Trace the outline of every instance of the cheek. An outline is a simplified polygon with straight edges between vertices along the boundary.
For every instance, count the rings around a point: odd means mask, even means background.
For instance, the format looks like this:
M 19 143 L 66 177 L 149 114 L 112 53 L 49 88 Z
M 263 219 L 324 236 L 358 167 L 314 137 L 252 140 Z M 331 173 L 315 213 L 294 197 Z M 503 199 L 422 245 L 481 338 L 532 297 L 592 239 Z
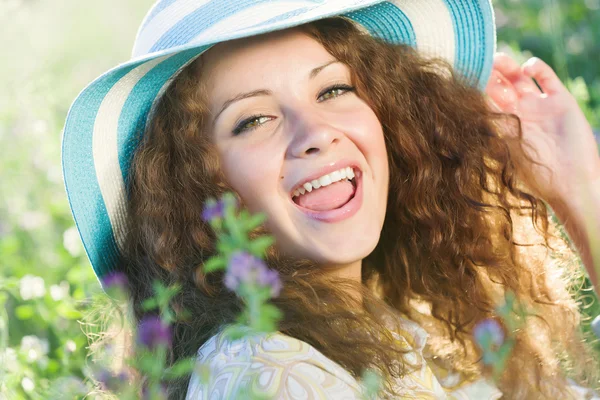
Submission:
M 373 189 L 377 208 L 385 213 L 385 205 L 387 201 L 389 186 L 389 170 L 388 159 L 383 131 L 380 121 L 371 109 L 367 108 L 360 113 L 356 113 L 356 118 L 353 118 L 354 126 L 358 128 L 352 131 L 355 132 L 353 140 L 356 145 L 365 158 L 370 168 L 371 179 L 375 186 Z
M 264 146 L 243 146 L 231 146 L 220 150 L 223 171 L 228 182 L 231 186 L 240 196 L 251 212 L 265 211 L 267 202 L 278 190 L 280 167 L 277 162 L 277 158 L 274 152 Z
M 349 126 L 352 130 L 355 143 L 361 152 L 368 160 L 370 164 L 376 166 L 380 174 L 384 172 L 387 174 L 387 155 L 383 133 L 383 129 L 379 120 L 373 111 L 369 108 L 363 108 L 360 113 L 353 114 L 353 118 L 349 121 Z

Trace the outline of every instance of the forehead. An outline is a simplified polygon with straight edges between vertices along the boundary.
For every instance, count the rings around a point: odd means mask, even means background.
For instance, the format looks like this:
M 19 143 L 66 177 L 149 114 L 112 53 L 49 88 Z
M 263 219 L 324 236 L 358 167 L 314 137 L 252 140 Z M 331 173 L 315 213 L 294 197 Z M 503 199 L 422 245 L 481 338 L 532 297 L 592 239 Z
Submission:
M 209 81 L 230 80 L 245 76 L 252 73 L 256 79 L 260 75 L 271 76 L 278 72 L 291 72 L 299 69 L 304 65 L 312 65 L 317 62 L 333 58 L 321 44 L 300 29 L 295 28 L 217 44 L 202 55 L 203 75 Z

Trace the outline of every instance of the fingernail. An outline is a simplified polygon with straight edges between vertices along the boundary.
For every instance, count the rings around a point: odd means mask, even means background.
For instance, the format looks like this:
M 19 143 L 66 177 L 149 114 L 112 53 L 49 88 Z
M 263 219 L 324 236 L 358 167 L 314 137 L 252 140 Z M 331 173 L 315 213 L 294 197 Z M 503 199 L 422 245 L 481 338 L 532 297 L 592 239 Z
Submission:
M 530 68 L 538 61 L 538 58 L 536 57 L 532 57 L 523 64 L 523 68 L 522 68 L 525 73 L 529 73 Z

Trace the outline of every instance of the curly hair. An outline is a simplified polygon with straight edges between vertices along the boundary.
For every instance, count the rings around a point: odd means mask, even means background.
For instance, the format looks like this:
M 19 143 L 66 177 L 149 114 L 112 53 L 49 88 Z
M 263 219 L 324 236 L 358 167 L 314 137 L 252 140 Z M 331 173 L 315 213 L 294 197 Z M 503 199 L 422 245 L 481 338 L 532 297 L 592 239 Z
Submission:
M 278 331 L 309 343 L 358 378 L 365 368 L 376 368 L 384 377 L 386 393 L 393 397 L 393 380 L 406 374 L 409 367 L 400 361 L 406 350 L 397 346 L 383 317 L 389 313 L 399 313 L 419 323 L 430 333 L 429 348 L 435 363 L 458 370 L 468 379 L 487 374 L 479 362 L 481 355 L 472 338 L 474 323 L 495 316 L 495 308 L 508 290 L 532 312 L 516 335 L 516 347 L 497 385 L 507 398 L 567 398 L 567 375 L 585 386 L 598 382 L 598 365 L 579 327 L 582 318 L 572 292 L 583 274 L 572 251 L 560 236 L 544 202 L 532 194 L 518 178 L 508 141 L 519 141 L 521 136 L 507 138 L 500 127 L 509 124 L 521 132 L 518 117 L 490 110 L 482 93 L 442 60 L 425 58 L 409 46 L 391 44 L 362 33 L 353 23 L 343 18 L 331 18 L 296 27 L 320 43 L 330 54 L 350 67 L 357 94 L 371 106 L 383 126 L 390 173 L 389 193 L 383 231 L 375 250 L 362 261 L 362 283 L 327 276 L 310 260 L 290 260 L 271 248 L 266 256 L 269 266 L 279 271 L 284 285 L 280 295 L 271 302 L 284 312 Z M 129 277 L 136 320 L 145 316 L 140 303 L 152 294 L 152 280 L 181 284 L 182 290 L 173 301 L 173 308 L 191 312 L 191 316 L 174 324 L 174 337 L 167 364 L 192 356 L 224 324 L 233 323 L 244 304 L 222 285 L 223 272 L 204 274 L 200 266 L 215 253 L 215 234 L 200 217 L 202 204 L 210 197 L 216 197 L 230 190 L 221 172 L 217 152 L 206 131 L 208 113 L 202 79 L 202 57 L 198 57 L 175 77 L 160 99 L 133 159 L 129 181 L 130 230 L 122 269 Z M 190 377 L 169 384 L 169 398 L 184 398 Z M 360 290 L 362 302 L 348 297 L 348 290 Z

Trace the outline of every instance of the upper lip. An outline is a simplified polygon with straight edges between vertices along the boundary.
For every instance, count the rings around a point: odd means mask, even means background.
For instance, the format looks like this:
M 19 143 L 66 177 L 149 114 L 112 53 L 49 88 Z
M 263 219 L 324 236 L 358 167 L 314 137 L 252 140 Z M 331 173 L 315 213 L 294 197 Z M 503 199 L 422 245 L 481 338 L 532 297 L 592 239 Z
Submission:
M 310 182 L 321 177 L 322 176 L 341 169 L 343 168 L 350 167 L 354 170 L 361 170 L 359 166 L 358 162 L 346 160 L 341 160 L 330 163 L 321 168 L 312 174 L 306 177 L 301 179 L 296 185 L 294 185 L 290 193 L 294 193 L 295 190 L 303 186 L 305 183 Z

